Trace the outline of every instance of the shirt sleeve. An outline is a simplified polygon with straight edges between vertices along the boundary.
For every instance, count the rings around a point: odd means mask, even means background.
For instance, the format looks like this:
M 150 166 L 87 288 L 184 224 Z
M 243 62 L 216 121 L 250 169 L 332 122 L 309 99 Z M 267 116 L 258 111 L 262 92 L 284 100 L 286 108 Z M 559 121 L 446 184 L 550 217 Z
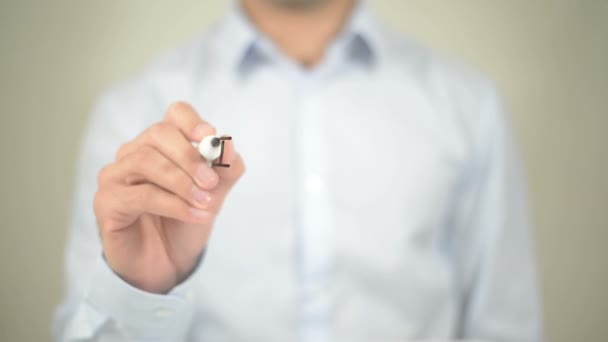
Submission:
M 455 235 L 455 256 L 462 300 L 461 338 L 495 341 L 538 341 L 542 340 L 541 315 L 538 294 L 538 285 L 533 246 L 531 241 L 524 181 L 521 169 L 521 165 L 502 105 L 493 87 L 488 87 L 480 97 L 481 101 L 477 143 L 478 157 L 465 183 L 463 193 L 459 198 Z
M 135 288 L 124 281 L 112 271 L 104 260 L 93 209 L 93 200 L 97 185 L 97 174 L 103 165 L 111 162 L 121 143 L 130 140 L 150 122 L 150 111 L 159 110 L 147 101 L 136 101 L 137 96 L 122 90 L 105 95 L 98 104 L 87 127 L 80 155 L 77 183 L 74 197 L 65 258 L 66 270 L 65 297 L 55 314 L 53 326 L 55 341 L 131 341 L 135 340 L 180 341 L 186 336 L 193 314 L 193 292 L 191 288 L 197 275 L 196 271 L 166 295 L 148 293 Z M 145 119 L 137 113 L 148 113 Z

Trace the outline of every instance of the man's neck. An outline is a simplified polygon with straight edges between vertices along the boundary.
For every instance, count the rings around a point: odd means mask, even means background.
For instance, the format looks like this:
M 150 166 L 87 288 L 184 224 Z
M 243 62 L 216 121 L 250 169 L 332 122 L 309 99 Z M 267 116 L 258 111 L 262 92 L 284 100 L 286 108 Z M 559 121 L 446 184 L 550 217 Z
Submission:
M 266 0 L 242 0 L 242 5 L 249 18 L 259 30 L 265 34 L 288 56 L 307 67 L 312 67 L 321 61 L 328 46 L 339 33 L 347 20 L 354 6 L 355 0 L 327 0 L 313 7 L 291 7 L 284 5 L 279 5 Z

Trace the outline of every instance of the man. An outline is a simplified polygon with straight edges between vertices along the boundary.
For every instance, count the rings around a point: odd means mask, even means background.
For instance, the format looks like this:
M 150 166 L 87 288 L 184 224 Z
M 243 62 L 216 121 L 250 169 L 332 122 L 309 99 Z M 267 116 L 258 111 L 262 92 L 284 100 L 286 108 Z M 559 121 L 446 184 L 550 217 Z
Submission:
M 522 184 L 517 158 L 496 92 L 482 77 L 382 27 L 362 4 L 351 0 L 242 0 L 228 18 L 212 33 L 162 59 L 137 78 L 115 88 L 101 99 L 91 120 L 82 153 L 81 171 L 67 256 L 68 281 L 67 298 L 57 314 L 55 331 L 57 340 L 250 341 L 370 341 L 432 339 L 472 339 L 510 341 L 540 340 L 539 310 Z M 192 145 L 206 136 L 229 132 L 238 147 L 227 141 L 225 158 L 230 168 L 210 168 Z

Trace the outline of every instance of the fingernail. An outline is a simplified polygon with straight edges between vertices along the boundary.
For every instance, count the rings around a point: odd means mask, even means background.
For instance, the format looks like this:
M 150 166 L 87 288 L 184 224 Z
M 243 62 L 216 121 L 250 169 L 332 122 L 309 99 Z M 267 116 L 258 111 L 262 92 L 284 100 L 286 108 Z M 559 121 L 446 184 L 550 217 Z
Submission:
M 194 185 L 193 192 L 193 197 L 196 202 L 206 207 L 209 202 L 211 201 L 211 197 L 209 193 L 202 190 L 195 186 Z
M 207 186 L 214 186 L 218 180 L 218 177 L 216 173 L 209 166 L 205 165 L 201 165 L 198 170 L 197 175 L 198 180 L 202 183 Z

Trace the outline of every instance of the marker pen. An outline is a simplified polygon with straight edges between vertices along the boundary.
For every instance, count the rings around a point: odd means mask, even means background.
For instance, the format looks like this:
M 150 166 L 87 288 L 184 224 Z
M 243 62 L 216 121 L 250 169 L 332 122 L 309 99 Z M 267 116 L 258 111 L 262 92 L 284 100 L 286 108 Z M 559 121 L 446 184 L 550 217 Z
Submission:
M 228 136 L 224 136 L 220 137 L 211 135 L 204 138 L 201 141 L 198 145 L 198 150 L 201 155 L 205 158 L 210 166 L 227 167 L 231 166 L 228 164 L 224 164 L 222 160 L 224 151 L 224 144 L 226 140 L 232 140 L 232 137 Z M 217 159 L 218 163 L 214 163 Z

